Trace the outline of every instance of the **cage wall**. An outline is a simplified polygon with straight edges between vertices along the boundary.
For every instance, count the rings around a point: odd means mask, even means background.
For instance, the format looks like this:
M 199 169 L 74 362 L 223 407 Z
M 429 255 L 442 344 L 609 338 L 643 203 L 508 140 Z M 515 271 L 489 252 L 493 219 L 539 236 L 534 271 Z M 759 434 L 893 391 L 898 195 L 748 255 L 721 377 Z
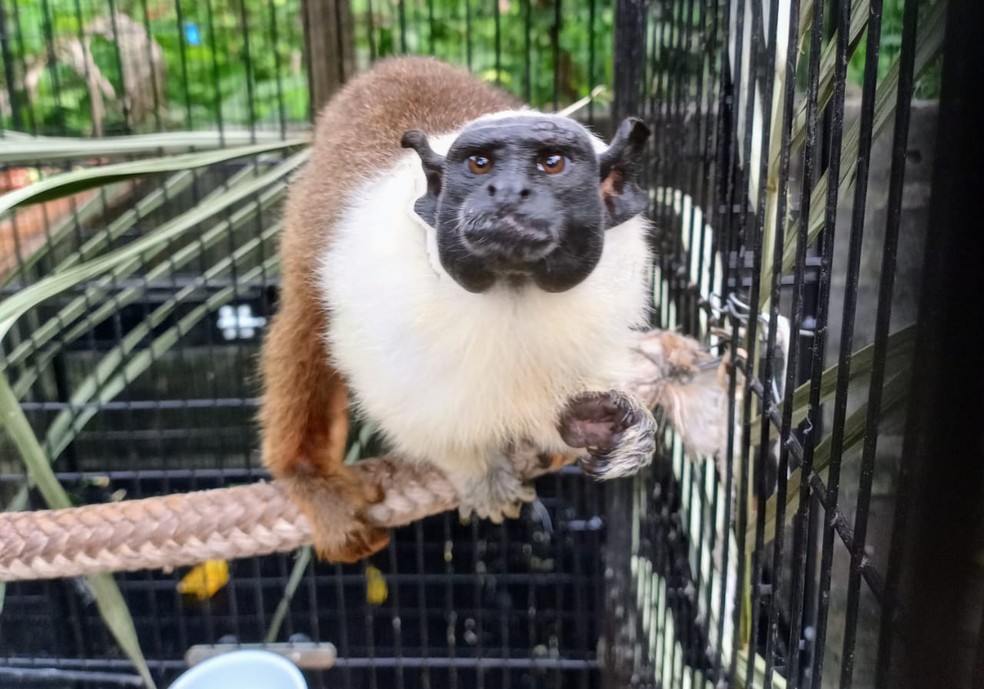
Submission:
M 898 686 L 903 679 L 893 672 L 892 638 L 898 632 L 902 529 L 897 516 L 913 495 L 899 492 L 922 266 L 932 193 L 940 71 L 947 5 L 927 2 L 713 2 L 620 3 L 616 23 L 618 116 L 641 111 L 654 126 L 650 173 L 651 210 L 659 259 L 654 278 L 655 323 L 700 337 L 722 356 L 718 376 L 729 386 L 731 434 L 715 458 L 686 458 L 680 437 L 668 432 L 654 468 L 608 501 L 611 524 L 632 524 L 625 534 L 607 534 L 625 575 L 608 599 L 631 601 L 616 641 L 622 649 L 609 667 L 613 686 Z M 950 653 L 965 671 L 971 665 L 983 606 L 978 585 L 972 586 L 960 622 L 965 637 Z

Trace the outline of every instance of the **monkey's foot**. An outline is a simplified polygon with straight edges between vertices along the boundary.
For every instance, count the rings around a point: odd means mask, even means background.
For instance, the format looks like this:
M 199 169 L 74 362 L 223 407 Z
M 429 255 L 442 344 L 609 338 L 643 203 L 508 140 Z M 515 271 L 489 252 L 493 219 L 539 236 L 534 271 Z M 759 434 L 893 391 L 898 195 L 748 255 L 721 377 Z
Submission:
M 562 413 L 558 426 L 561 437 L 569 446 L 587 449 L 588 455 L 579 459 L 579 465 L 585 473 L 598 479 L 610 479 L 634 474 L 652 461 L 656 447 L 655 436 L 657 425 L 652 413 L 634 396 L 613 390 L 605 392 L 587 392 L 573 399 Z
M 312 528 L 315 548 L 320 559 L 336 563 L 353 563 L 364 559 L 386 547 L 389 541 L 388 531 L 368 523 L 364 518 L 365 509 L 381 499 L 378 487 L 361 484 L 347 471 L 327 477 L 296 477 L 285 480 L 288 493 L 306 516 Z
M 468 479 L 457 485 L 459 496 L 459 513 L 462 518 L 468 518 L 472 515 L 500 524 L 506 518 L 518 518 L 523 503 L 530 503 L 537 497 L 533 486 L 519 477 L 507 461 L 491 461 L 487 472 L 482 476 Z

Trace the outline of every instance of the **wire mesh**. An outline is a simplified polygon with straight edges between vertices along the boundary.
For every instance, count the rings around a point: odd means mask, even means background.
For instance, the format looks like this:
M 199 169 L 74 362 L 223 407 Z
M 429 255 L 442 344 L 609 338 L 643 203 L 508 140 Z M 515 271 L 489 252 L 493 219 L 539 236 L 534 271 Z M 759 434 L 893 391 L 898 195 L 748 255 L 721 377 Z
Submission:
M 932 155 L 932 138 L 910 139 L 914 91 L 933 87 L 941 41 L 935 30 L 944 6 L 912 2 L 784 2 L 669 0 L 644 6 L 646 70 L 634 85 L 641 93 L 627 107 L 643 109 L 654 125 L 650 186 L 659 260 L 654 287 L 656 324 L 693 334 L 721 352 L 729 378 L 731 434 L 716 460 L 687 461 L 675 436 L 668 434 L 662 466 L 637 480 L 635 499 L 616 523 L 642 522 L 632 541 L 630 589 L 639 654 L 630 660 L 641 686 L 889 686 L 888 677 L 874 673 L 889 651 L 876 648 L 883 608 L 892 606 L 885 585 L 901 428 L 911 364 L 914 310 L 911 263 L 919 261 L 926 205 L 903 203 L 905 191 L 924 187 L 928 173 L 912 150 Z M 670 516 L 683 525 L 669 536 L 645 536 Z M 882 45 L 882 18 L 893 22 L 893 39 Z

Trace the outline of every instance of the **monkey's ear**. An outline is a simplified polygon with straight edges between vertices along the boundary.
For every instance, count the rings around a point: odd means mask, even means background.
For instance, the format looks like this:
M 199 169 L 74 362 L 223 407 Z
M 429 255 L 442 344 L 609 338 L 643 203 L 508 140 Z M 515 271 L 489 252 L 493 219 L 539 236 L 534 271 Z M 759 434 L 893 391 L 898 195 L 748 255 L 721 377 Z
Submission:
M 635 117 L 623 120 L 609 148 L 600 157 L 601 194 L 608 216 L 608 227 L 615 227 L 645 210 L 647 203 L 646 193 L 639 185 L 643 164 L 645 144 L 651 132 L 643 122 Z
M 425 134 L 418 130 L 409 130 L 402 136 L 401 147 L 414 149 L 420 157 L 427 182 L 427 194 L 416 201 L 414 209 L 423 220 L 432 226 L 436 226 L 437 203 L 442 189 L 444 158 L 432 150 Z

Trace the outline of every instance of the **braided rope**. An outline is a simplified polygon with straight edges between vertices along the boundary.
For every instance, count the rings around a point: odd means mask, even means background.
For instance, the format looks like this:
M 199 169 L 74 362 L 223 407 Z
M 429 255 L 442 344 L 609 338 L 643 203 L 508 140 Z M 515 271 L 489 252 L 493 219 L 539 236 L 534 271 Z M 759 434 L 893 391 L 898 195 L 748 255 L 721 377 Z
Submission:
M 228 560 L 291 550 L 313 542 L 311 526 L 277 482 L 259 482 L 250 485 L 57 510 L 0 514 L 0 581 L 47 579 L 114 571 L 173 568 L 209 560 Z M 459 500 L 452 486 L 442 474 L 428 465 L 377 458 L 364 460 L 355 465 L 362 475 L 384 488 L 384 500 L 372 506 L 366 516 L 369 521 L 381 527 L 396 527 L 455 508 Z M 524 474 L 531 479 L 545 470 L 531 468 Z
M 314 541 L 309 523 L 277 482 L 262 482 L 244 486 L 65 509 L 18 513 L 0 513 L 0 581 L 30 580 L 66 577 L 103 572 L 174 568 L 213 559 L 228 560 L 291 550 Z M 380 527 L 397 527 L 457 507 L 458 495 L 444 476 L 431 465 L 405 462 L 383 457 L 360 461 L 352 467 L 381 488 L 385 498 L 367 510 L 366 519 Z M 708 358 L 693 341 L 678 350 L 673 333 L 650 333 L 644 336 L 646 353 L 637 361 L 639 378 L 629 386 L 644 403 L 667 406 L 672 417 L 679 414 L 687 396 L 679 393 L 689 382 L 674 383 L 676 376 L 670 369 L 691 367 Z M 547 468 L 518 455 L 513 461 L 519 474 L 528 480 L 561 467 L 559 462 Z M 683 362 L 678 352 L 687 349 Z

